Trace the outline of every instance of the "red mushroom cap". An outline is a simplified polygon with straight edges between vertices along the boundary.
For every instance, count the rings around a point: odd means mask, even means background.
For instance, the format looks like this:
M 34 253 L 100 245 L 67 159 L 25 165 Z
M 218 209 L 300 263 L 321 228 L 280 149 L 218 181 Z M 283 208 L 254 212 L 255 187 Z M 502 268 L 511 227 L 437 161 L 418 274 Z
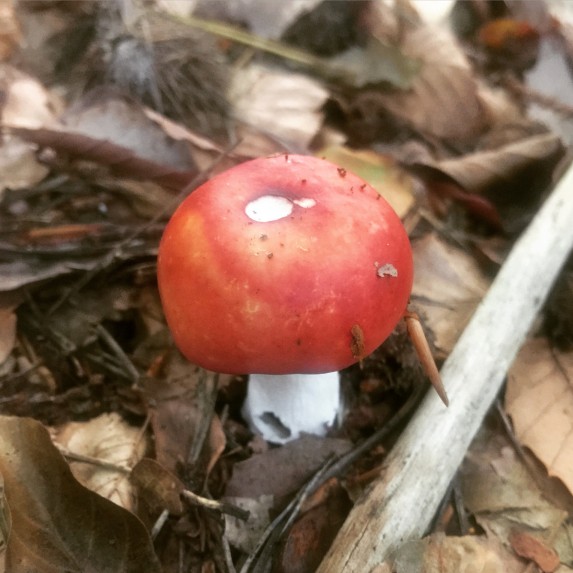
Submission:
M 404 313 L 412 287 L 413 265 L 409 240 L 398 216 L 384 199 L 367 183 L 333 164 L 313 157 L 284 154 L 245 162 L 218 175 L 198 188 L 181 204 L 166 227 L 158 253 L 158 282 L 166 318 L 178 347 L 190 361 L 214 371 L 228 373 L 317 373 L 339 370 L 365 357 L 385 340 Z M 284 209 L 279 219 L 266 221 L 260 198 L 271 196 Z

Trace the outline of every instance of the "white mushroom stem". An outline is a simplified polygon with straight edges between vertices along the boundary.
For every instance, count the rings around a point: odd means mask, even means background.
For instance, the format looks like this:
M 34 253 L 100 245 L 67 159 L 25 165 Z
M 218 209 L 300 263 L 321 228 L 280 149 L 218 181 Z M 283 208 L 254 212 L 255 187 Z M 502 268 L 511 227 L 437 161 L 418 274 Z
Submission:
M 338 371 L 322 374 L 267 375 L 255 374 L 250 375 L 247 394 L 243 407 L 243 415 L 253 431 L 259 434 L 267 441 L 282 444 L 297 438 L 303 433 L 324 436 L 330 427 L 334 424 L 340 408 L 340 384 Z

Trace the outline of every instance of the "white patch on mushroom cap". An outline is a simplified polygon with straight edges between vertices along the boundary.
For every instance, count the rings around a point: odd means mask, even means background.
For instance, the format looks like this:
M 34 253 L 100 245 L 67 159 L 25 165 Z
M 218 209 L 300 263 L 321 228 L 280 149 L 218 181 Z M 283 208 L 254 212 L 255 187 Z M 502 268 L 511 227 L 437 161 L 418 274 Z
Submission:
M 276 195 L 264 195 L 248 203 L 245 209 L 246 215 L 255 222 L 269 222 L 278 220 L 287 217 L 292 214 L 295 205 L 305 209 L 310 208 L 316 205 L 316 200 L 309 198 L 304 198 L 291 200 L 285 197 Z
M 387 277 L 385 276 L 393 277 L 395 277 L 394 278 L 398 276 L 398 271 L 395 266 L 390 263 L 388 263 L 377 268 L 377 276 L 382 277 Z

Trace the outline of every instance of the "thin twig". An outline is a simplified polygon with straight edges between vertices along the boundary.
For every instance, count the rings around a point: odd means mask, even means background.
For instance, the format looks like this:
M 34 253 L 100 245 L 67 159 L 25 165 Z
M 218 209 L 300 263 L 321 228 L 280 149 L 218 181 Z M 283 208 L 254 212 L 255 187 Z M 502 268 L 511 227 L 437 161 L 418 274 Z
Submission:
M 98 335 L 105 343 L 114 354 L 122 365 L 123 365 L 128 374 L 128 376 L 133 382 L 137 382 L 140 378 L 140 373 L 118 343 L 104 327 L 99 323 L 95 328 Z
M 150 532 L 150 535 L 153 541 L 156 539 L 166 522 L 169 516 L 169 511 L 166 509 L 164 509 L 159 516 L 155 522 Z
M 189 490 L 182 490 L 181 495 L 187 500 L 193 504 L 203 507 L 207 509 L 214 510 L 224 514 L 227 514 L 242 520 L 245 521 L 249 518 L 250 512 L 232 504 L 211 499 L 200 496 Z
M 73 452 L 61 445 L 56 443 L 55 445 L 62 455 L 67 459 L 73 461 L 90 464 L 108 470 L 120 473 L 127 475 L 131 473 L 131 470 L 127 467 L 110 462 L 102 459 Z
M 221 541 L 222 548 L 226 566 L 227 568 L 227 573 L 237 573 L 233 562 L 230 545 L 227 537 L 223 534 Z

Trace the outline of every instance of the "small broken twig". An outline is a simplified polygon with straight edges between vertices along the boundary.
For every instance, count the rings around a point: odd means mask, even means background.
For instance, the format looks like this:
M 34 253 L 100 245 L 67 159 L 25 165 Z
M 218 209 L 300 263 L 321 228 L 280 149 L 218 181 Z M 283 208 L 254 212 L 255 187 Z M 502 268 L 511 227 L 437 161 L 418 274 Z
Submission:
M 229 503 L 219 501 L 203 497 L 188 490 L 184 490 L 180 493 L 186 500 L 193 504 L 222 513 L 227 514 L 242 520 L 245 521 L 249 518 L 250 512 Z

